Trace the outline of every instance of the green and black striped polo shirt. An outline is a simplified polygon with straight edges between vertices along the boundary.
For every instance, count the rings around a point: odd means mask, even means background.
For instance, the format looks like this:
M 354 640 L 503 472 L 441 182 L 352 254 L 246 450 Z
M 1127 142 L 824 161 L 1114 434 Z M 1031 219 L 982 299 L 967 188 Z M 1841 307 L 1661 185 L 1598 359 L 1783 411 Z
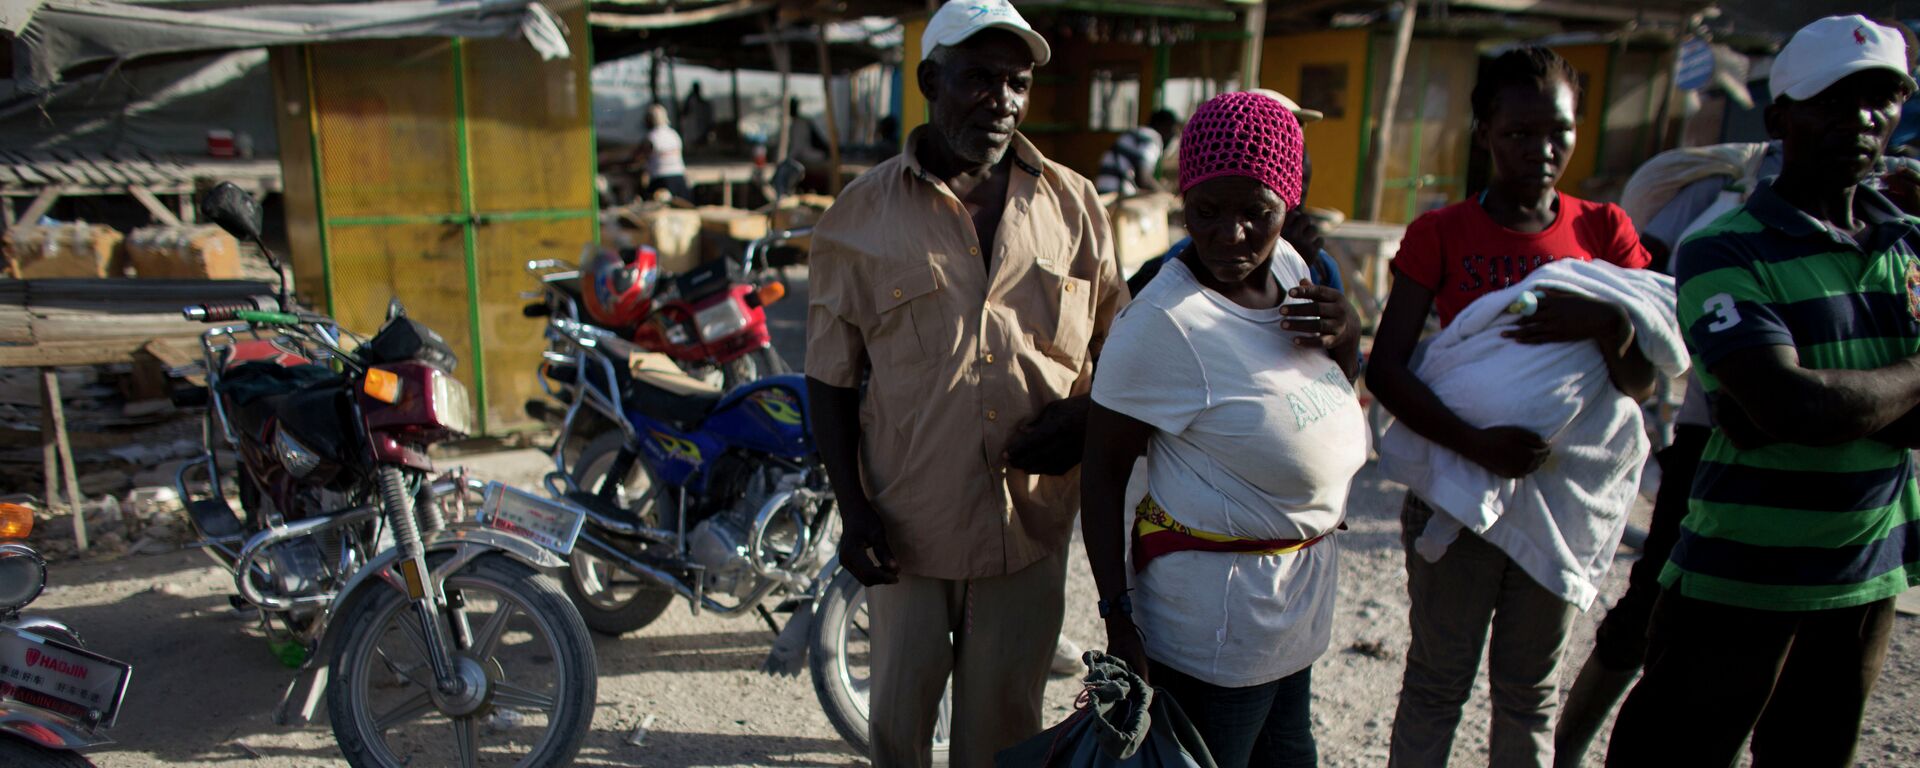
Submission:
M 1706 446 L 1692 490 L 1689 513 L 1661 580 L 1689 597 L 1749 608 L 1800 611 L 1856 606 L 1894 596 L 1920 580 L 1920 500 L 1909 450 L 1869 438 L 1827 447 L 1780 443 L 1751 450 L 1736 449 L 1717 428 Z M 1834 231 L 1784 200 L 1766 182 L 1743 205 L 1684 242 L 1677 260 L 1678 312 L 1696 370 L 1711 399 L 1720 387 L 1710 370 L 1728 353 L 1757 346 L 1786 345 L 1796 348 L 1802 365 L 1814 369 L 1874 369 L 1920 353 L 1920 227 L 1875 191 L 1862 187 L 1855 202 L 1868 227 L 1862 241 Z

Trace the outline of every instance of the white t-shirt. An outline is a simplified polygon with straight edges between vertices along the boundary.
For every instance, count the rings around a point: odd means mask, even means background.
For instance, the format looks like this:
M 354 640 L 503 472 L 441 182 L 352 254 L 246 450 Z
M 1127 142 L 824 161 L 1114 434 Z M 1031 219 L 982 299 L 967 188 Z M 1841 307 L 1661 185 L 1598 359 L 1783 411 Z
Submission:
M 1308 539 L 1331 531 L 1342 521 L 1351 480 L 1366 460 L 1368 433 L 1362 411 L 1344 374 L 1324 351 L 1295 347 L 1295 333 L 1281 329 L 1279 309 L 1247 309 L 1202 286 L 1177 257 L 1116 319 L 1102 352 L 1092 391 L 1094 402 L 1154 426 L 1147 453 L 1148 490 L 1174 519 L 1196 530 L 1257 539 Z M 1244 687 L 1278 680 L 1310 666 L 1329 645 L 1337 579 L 1337 542 L 1331 537 L 1296 553 L 1273 556 L 1191 551 L 1163 555 L 1134 577 L 1133 609 L 1150 657 L 1215 686 Z M 1282 286 L 1293 287 L 1309 274 L 1303 259 L 1282 240 L 1270 261 Z
M 681 137 L 669 126 L 661 126 L 651 130 L 646 137 L 652 148 L 647 159 L 647 169 L 650 179 L 666 176 L 684 175 L 685 167 L 682 152 L 683 145 Z

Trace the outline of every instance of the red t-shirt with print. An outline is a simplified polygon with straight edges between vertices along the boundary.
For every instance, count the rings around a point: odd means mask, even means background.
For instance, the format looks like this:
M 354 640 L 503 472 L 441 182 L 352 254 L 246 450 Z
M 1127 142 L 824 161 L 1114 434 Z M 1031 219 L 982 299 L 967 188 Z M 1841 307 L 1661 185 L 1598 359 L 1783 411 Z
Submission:
M 1559 211 L 1554 223 L 1540 233 L 1523 233 L 1501 226 L 1492 219 L 1477 200 L 1469 200 L 1426 213 L 1409 225 L 1392 267 L 1402 276 L 1433 291 L 1435 307 L 1444 326 L 1478 297 L 1512 286 L 1542 264 L 1561 259 L 1601 260 L 1630 268 L 1645 268 L 1651 255 L 1643 248 L 1628 216 L 1616 205 L 1584 201 L 1563 193 L 1559 195 Z

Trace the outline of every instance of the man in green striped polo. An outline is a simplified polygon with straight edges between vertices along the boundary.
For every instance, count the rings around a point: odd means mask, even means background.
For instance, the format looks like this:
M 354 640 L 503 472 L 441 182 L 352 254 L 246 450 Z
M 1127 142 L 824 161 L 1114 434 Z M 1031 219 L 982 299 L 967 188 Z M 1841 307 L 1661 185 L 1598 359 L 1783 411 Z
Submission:
M 1739 208 L 1685 242 L 1678 254 L 1678 309 L 1697 371 L 1714 407 L 1715 427 L 1699 466 L 1681 536 L 1660 579 L 1665 588 L 1654 611 L 1646 672 L 1616 722 L 1607 762 L 1610 766 L 1727 766 L 1751 733 L 1755 768 L 1850 766 L 1867 697 L 1886 655 L 1896 595 L 1920 580 L 1920 500 L 1909 447 L 1920 446 L 1920 226 L 1863 181 L 1873 172 L 1914 84 L 1900 33 L 1859 16 L 1824 18 L 1799 31 L 1776 58 L 1770 78 L 1775 100 L 1765 113 L 1769 134 L 1783 143 L 1783 170 Z

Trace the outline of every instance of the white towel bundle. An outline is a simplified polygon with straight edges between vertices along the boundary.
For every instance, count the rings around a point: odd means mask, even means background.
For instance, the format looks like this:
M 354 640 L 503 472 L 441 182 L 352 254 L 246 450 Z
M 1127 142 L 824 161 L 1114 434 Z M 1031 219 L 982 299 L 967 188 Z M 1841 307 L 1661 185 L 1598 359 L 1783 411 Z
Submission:
M 1414 371 L 1460 418 L 1479 427 L 1514 426 L 1534 431 L 1550 444 L 1552 455 L 1540 470 L 1517 480 L 1504 478 L 1396 423 L 1387 430 L 1379 448 L 1382 471 L 1446 513 L 1430 522 L 1415 548 L 1430 561 L 1437 561 L 1464 526 L 1502 549 L 1543 586 L 1584 610 L 1593 602 L 1622 534 L 1649 448 L 1639 405 L 1613 387 L 1599 349 L 1589 341 L 1525 346 L 1499 335 L 1518 320 L 1505 310 L 1522 291 L 1556 289 L 1594 297 L 1624 307 L 1634 325 L 1638 348 L 1663 376 L 1677 376 L 1688 368 L 1688 358 L 1676 316 L 1674 279 L 1648 270 L 1627 269 L 1606 263 L 1564 259 L 1540 267 L 1517 285 L 1483 296 L 1467 307 L 1429 345 Z

